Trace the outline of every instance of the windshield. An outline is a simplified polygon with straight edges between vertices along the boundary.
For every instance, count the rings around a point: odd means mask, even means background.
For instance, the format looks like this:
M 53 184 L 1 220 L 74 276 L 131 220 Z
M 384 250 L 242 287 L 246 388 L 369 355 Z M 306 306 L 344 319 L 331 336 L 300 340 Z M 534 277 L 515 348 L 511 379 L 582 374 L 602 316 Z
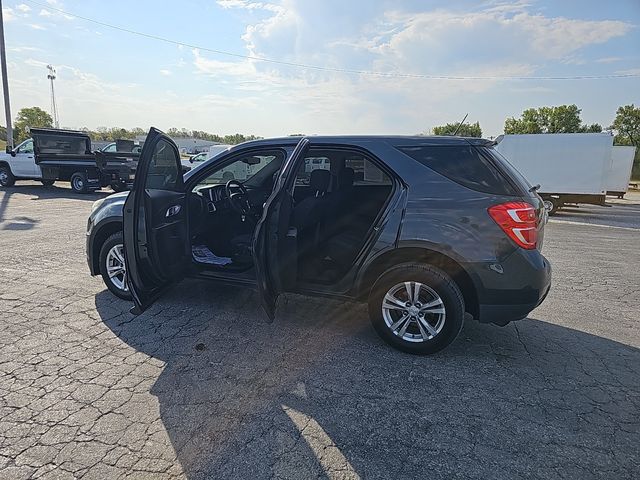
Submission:
M 232 161 L 223 165 L 199 182 L 199 185 L 224 185 L 230 180 L 237 180 L 242 183 L 249 184 L 260 184 L 265 176 L 270 176 L 278 170 L 284 159 L 284 152 L 277 150 L 272 151 L 264 151 L 254 154 L 246 154 L 238 156 Z

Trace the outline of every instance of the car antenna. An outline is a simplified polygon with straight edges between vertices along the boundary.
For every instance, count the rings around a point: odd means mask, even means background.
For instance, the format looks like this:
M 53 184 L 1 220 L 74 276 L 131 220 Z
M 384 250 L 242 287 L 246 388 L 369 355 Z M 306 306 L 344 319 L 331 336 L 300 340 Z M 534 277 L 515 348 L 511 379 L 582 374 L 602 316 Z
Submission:
M 467 113 L 462 120 L 458 125 L 456 128 L 456 129 L 452 135 L 452 136 L 456 136 L 461 126 L 464 122 L 468 116 L 468 113 Z

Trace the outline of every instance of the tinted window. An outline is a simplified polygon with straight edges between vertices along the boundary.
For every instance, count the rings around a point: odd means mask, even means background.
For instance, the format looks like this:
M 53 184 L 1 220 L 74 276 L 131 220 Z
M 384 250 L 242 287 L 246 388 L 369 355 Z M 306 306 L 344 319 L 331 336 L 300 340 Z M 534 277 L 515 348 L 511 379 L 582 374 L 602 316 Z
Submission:
M 179 159 L 179 155 L 171 144 L 162 138 L 156 144 L 146 177 L 145 188 L 154 189 L 178 191 L 181 165 Z
M 481 150 L 470 145 L 459 146 L 432 146 L 398 147 L 398 149 L 415 160 L 459 184 L 471 189 L 487 193 L 506 195 L 512 195 L 516 193 L 509 182 L 486 155 L 481 154 Z
M 391 185 L 391 178 L 387 175 L 371 161 L 360 155 L 355 156 L 351 156 L 345 159 L 345 168 L 351 168 L 354 172 L 354 185 Z

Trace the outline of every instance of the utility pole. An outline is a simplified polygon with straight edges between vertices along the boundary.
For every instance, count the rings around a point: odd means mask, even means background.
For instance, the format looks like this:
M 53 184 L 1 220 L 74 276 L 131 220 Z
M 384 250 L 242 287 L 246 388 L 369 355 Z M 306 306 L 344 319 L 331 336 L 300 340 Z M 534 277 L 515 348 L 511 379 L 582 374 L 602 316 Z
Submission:
M 50 63 L 47 67 L 49 72 L 47 77 L 50 81 L 51 87 L 51 110 L 53 117 L 55 129 L 59 129 L 59 122 L 57 108 L 55 99 L 54 82 L 56 78 L 56 72 L 54 67 Z
M 9 92 L 7 70 L 6 52 L 5 48 L 4 31 L 4 24 L 2 10 L 2 1 L 0 0 L 0 59 L 3 87 L 4 101 L 6 121 L 7 147 L 13 149 L 13 134 L 11 113 L 10 109 Z

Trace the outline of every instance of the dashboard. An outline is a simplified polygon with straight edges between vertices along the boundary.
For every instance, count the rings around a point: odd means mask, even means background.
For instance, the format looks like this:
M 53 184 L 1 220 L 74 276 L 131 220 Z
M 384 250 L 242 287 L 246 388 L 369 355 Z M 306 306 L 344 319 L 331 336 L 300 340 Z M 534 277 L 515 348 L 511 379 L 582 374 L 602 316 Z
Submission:
M 226 192 L 225 185 L 218 184 L 216 185 L 204 185 L 194 188 L 193 193 L 201 197 L 206 203 L 206 211 L 211 214 L 221 210 L 226 210 L 230 209 L 229 201 Z M 271 192 L 266 192 L 262 189 L 248 187 L 247 189 L 250 204 L 257 213 L 261 212 L 263 206 Z

